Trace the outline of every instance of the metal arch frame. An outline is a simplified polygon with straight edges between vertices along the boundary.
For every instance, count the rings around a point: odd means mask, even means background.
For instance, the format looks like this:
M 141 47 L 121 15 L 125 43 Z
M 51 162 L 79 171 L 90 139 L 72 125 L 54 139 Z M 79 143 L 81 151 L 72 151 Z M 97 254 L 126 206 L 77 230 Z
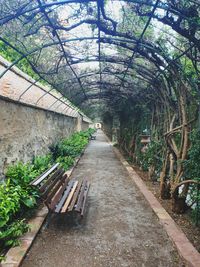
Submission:
M 0 79 L 5 75 L 7 71 L 8 71 L 20 61 L 25 58 L 27 59 L 27 56 L 29 56 L 41 50 L 55 45 L 59 45 L 60 43 L 61 42 L 56 42 L 45 44 L 42 46 L 32 50 L 32 51 L 25 53 L 22 52 L 17 49 L 10 44 L 10 43 L 0 36 L 0 40 L 2 41 L 20 54 L 21 54 L 21 57 L 12 63 L 5 71 L 0 74 Z M 61 40 L 62 44 L 79 41 L 92 40 L 98 40 L 98 37 L 84 37 L 82 38 L 76 38 L 65 40 Z M 124 39 L 124 40 L 117 38 L 109 38 L 112 42 L 112 40 L 117 41 L 124 43 L 129 43 L 136 44 L 136 41 L 134 40 Z M 144 47 L 151 50 L 152 51 L 153 49 L 154 48 L 144 44 L 143 43 L 143 47 Z M 107 38 L 101 38 L 104 40 L 109 39 Z M 70 65 L 77 64 L 72 62 Z M 157 52 L 156 48 L 154 51 Z M 100 57 L 99 60 L 101 60 Z M 115 45 L 114 43 L 113 45 Z
M 37 1 L 39 5 L 39 7 L 42 13 L 44 13 L 45 16 L 50 25 L 51 26 L 58 41 L 62 51 L 67 64 L 75 77 L 76 77 L 81 89 L 82 90 L 85 97 L 87 97 L 85 93 L 84 89 L 80 81 L 77 76 L 76 72 L 75 71 L 71 66 L 68 60 L 66 52 L 64 48 L 61 40 L 59 35 L 47 13 L 45 9 L 42 5 L 42 4 L 41 0 L 37 0 Z
M 59 1 L 43 4 L 42 7 L 44 8 L 53 7 L 51 6 L 59 5 L 61 6 L 67 4 L 78 4 L 83 3 L 96 2 L 96 0 L 61 0 L 63 1 Z M 1 26 L 10 21 L 23 15 L 28 12 L 32 12 L 38 9 L 40 7 L 36 6 L 35 7 L 23 10 L 19 11 L 16 11 L 16 14 L 8 16 L 7 20 L 6 21 L 5 18 L 0 19 L 0 21 L 4 19 L 5 21 L 1 22 L 0 23 Z M 123 0 L 125 2 L 136 4 L 141 4 L 151 7 L 155 6 L 152 3 L 140 0 Z M 175 15 L 177 11 L 175 10 L 171 7 L 164 3 L 159 3 L 158 8 L 167 11 L 167 10 L 170 12 L 174 12 Z M 112 0 L 115 2 L 120 2 L 121 0 Z M 197 2 L 196 4 L 198 4 Z M 199 5 L 200 7 L 200 4 Z
M 113 76 L 114 79 L 119 79 L 119 80 L 123 79 L 118 76 L 118 75 L 122 74 L 121 75 L 123 74 L 119 72 L 113 73 L 115 72 L 112 72 L 102 71 L 102 75 L 103 75 Z M 87 72 L 89 73 L 84 73 L 84 74 L 79 76 L 79 79 L 82 79 L 87 78 L 93 76 L 99 75 L 99 72 Z M 64 82 L 57 84 L 60 85 L 64 83 L 68 83 L 66 82 L 74 80 L 70 78 L 63 81 Z M 130 73 L 126 74 L 131 76 L 132 74 Z M 129 83 L 128 79 L 127 82 L 125 79 L 125 82 Z M 138 75 L 142 76 L 141 75 L 141 74 L 138 73 Z M 137 78 L 141 79 L 143 78 L 139 77 Z M 152 78 L 150 75 L 149 73 L 149 77 Z M 140 67 L 143 67 L 141 64 Z M 148 71 L 148 69 L 144 70 L 147 71 Z M 153 76 L 153 73 L 150 74 Z M 139 69 L 138 72 L 140 71 Z M 148 76 L 147 74 L 146 76 Z M 75 80 L 74 82 L 76 82 Z
M 170 62 L 165 68 L 165 69 L 169 68 L 170 64 L 174 62 L 179 58 L 185 54 L 189 51 L 192 46 L 193 48 L 193 45 L 191 45 L 191 47 L 190 47 L 175 59 Z M 46 95 L 47 94 L 49 94 L 56 98 L 54 95 L 50 94 L 50 91 L 51 91 L 54 89 L 50 89 L 49 91 L 46 91 L 44 90 L 45 93 L 37 100 L 36 105 L 40 100 L 40 99 Z M 121 64 L 125 65 L 124 64 L 122 61 L 121 63 L 117 62 L 112 62 L 104 59 L 102 60 L 108 63 L 117 64 Z M 79 62 L 75 62 L 71 64 L 76 64 L 85 63 L 86 61 L 85 62 L 83 58 L 83 61 Z M 94 60 L 89 60 L 89 62 L 95 61 L 95 62 L 99 61 L 96 59 L 92 59 Z M 155 77 L 158 78 L 161 73 L 160 73 Z M 14 64 L 11 64 L 12 66 L 12 68 Z M 10 70 L 11 66 L 9 66 L 9 68 Z M 39 88 L 43 90 L 41 87 Z M 23 58 L 26 57 L 25 55 Z M 56 103 L 58 100 L 57 98 Z M 162 73 L 164 71 L 163 69 Z M 34 50 L 33 53 L 35 52 Z M 80 76 L 79 79 L 81 78 Z M 71 77 L 70 80 L 72 79 Z M 39 50 L 38 48 L 37 50 Z M 19 61 L 18 59 L 17 61 Z M 41 79 L 43 79 L 42 77 Z M 4 73 L 5 75 L 5 72 Z
M 156 2 L 152 9 L 150 17 L 149 17 L 147 22 L 137 42 L 132 55 L 130 59 L 129 63 L 123 77 L 123 79 L 121 83 L 120 88 L 121 89 L 122 85 L 123 87 L 125 77 L 126 77 L 128 71 L 130 66 L 131 65 L 133 60 L 136 53 L 136 49 L 139 45 L 143 38 L 147 29 L 150 24 L 152 17 L 155 11 L 156 10 L 160 0 L 156 0 Z
M 107 88 L 106 88 L 107 90 L 105 92 L 109 93 L 109 91 L 112 95 L 112 90 L 108 90 L 110 89 L 112 89 L 114 87 L 119 87 L 118 83 L 117 85 L 112 83 L 108 83 L 106 84 Z M 88 92 L 88 93 L 93 91 L 95 90 L 99 90 L 99 89 L 96 83 L 92 83 L 94 84 L 90 84 L 87 88 L 89 89 Z M 120 93 L 125 93 L 125 92 L 114 89 L 113 91 Z M 80 95 L 80 92 L 75 92 L 77 93 L 73 96 L 78 97 L 76 96 Z M 138 84 L 132 84 L 132 86 L 137 86 L 138 88 Z M 88 94 L 89 97 L 92 94 Z M 144 89 L 147 87 L 142 88 Z M 133 92 L 133 90 L 130 91 Z M 126 87 L 129 88 L 131 87 Z
M 42 50 L 40 49 L 48 47 L 52 45 L 56 45 L 59 44 L 58 41 L 57 43 L 47 44 L 42 47 L 32 50 L 34 51 L 29 52 L 25 55 L 24 55 L 19 59 L 15 62 L 19 62 L 22 58 L 26 58 L 29 55 L 36 52 L 37 51 Z M 82 61 L 76 62 L 72 62 L 71 65 L 76 64 L 84 63 L 93 61 L 97 61 L 96 62 L 100 60 L 100 59 L 89 60 L 83 59 Z M 119 62 L 112 62 L 110 59 L 110 61 L 104 57 L 102 60 L 104 62 L 115 64 L 120 64 Z M 77 39 L 66 40 L 63 42 L 77 41 L 81 38 L 75 38 Z M 3 74 L 3 76 L 6 72 L 7 71 L 12 68 L 14 64 L 15 63 L 11 64 Z M 116 38 L 112 38 L 112 39 L 117 41 L 121 41 L 120 39 Z M 96 39 L 97 41 L 97 38 L 93 38 L 87 37 L 87 39 Z M 135 41 L 131 41 L 129 40 L 130 43 L 135 43 Z M 40 97 L 36 103 L 40 102 L 39 101 L 43 96 L 41 98 Z M 124 65 L 123 58 L 121 64 L 122 64 Z M 0 38 L 1 39 L 6 42 L 4 39 Z M 45 94 L 44 95 L 48 93 L 49 92 L 45 92 Z M 122 40 L 125 42 L 126 42 L 126 40 Z M 85 40 L 83 39 L 85 38 L 81 39 L 81 40 Z
M 37 81 L 38 83 L 41 79 L 40 77 L 39 79 L 35 80 L 31 85 L 27 87 L 27 89 L 23 91 L 23 93 L 19 96 L 18 101 L 20 101 L 23 95 L 27 93 L 26 92 L 30 89 L 31 89 L 31 87 L 37 84 Z
M 27 55 L 23 55 L 23 53 L 16 48 L 7 41 L 5 40 L 1 37 L 0 36 L 0 40 L 1 40 L 17 52 L 21 55 L 23 56 L 19 58 L 21 59 L 16 61 L 19 62 L 22 58 L 26 58 L 28 62 L 30 63 L 31 67 L 33 67 L 31 63 L 26 57 L 27 57 Z M 52 96 L 57 99 L 59 99 L 54 95 L 49 92 L 53 90 L 54 89 L 50 89 L 49 91 L 43 90 L 45 89 L 40 86 L 38 87 L 43 91 L 44 91 L 44 95 L 42 97 L 48 94 Z M 4 74 L 5 75 L 7 71 L 11 69 L 15 64 L 12 63 L 6 70 L 6 72 L 4 71 L 2 76 L 2 78 Z M 37 71 L 38 70 L 35 70 L 36 74 L 38 74 L 40 78 L 41 79 L 45 81 L 51 85 L 52 86 L 51 84 L 42 77 L 41 76 Z M 34 83 L 35 85 L 35 80 L 32 85 L 27 88 L 23 93 L 28 91 L 27 90 L 27 89 L 29 90 Z M 41 96 L 37 101 L 36 103 L 38 103 L 41 98 Z M 61 100 L 58 100 L 64 103 L 65 105 L 65 102 Z M 31 82 L 30 79 L 29 82 Z M 1 80 L 1 75 L 0 78 Z M 17 101 L 19 101 L 18 99 Z
M 60 43 L 53 43 L 51 44 L 47 44 L 39 48 L 33 49 L 33 51 L 27 53 L 22 56 L 8 67 L 0 76 L 0 78 L 4 75 L 5 75 L 8 70 L 9 70 L 17 63 L 22 59 L 25 58 L 27 59 L 27 56 L 32 54 L 42 49 L 50 46 L 51 45 L 56 45 Z M 103 58 L 102 61 L 109 63 L 115 64 L 115 62 L 107 61 L 107 59 Z M 70 40 L 66 40 L 63 42 L 77 41 L 80 39 L 78 38 Z M 80 86 L 80 80 L 77 74 L 75 78 L 76 78 Z M 84 62 L 72 62 L 71 65 L 76 64 L 82 63 Z M 0 39 L 10 45 L 7 41 L 0 37 Z M 37 100 L 36 103 L 36 104 L 40 101 L 43 96 Z M 113 38 L 113 39 L 118 41 L 118 39 L 117 38 Z M 40 79 L 43 79 L 43 76 L 42 78 L 40 74 Z M 124 63 L 122 59 L 122 61 L 123 63 L 120 63 L 124 65 Z M 100 59 L 99 59 L 95 61 L 100 61 Z M 85 59 L 82 61 L 86 62 Z M 22 52 L 17 51 L 22 54 Z M 96 38 L 92 38 L 93 39 L 98 39 Z M 13 49 L 15 48 L 11 46 Z M 38 72 L 35 73 L 39 74 Z M 90 38 L 88 38 L 88 39 L 92 39 Z M 45 94 L 44 95 L 45 97 Z
M 152 17 L 150 17 L 141 35 L 139 39 L 140 40 L 136 42 L 136 45 L 141 41 L 146 30 L 150 22 L 151 18 Z M 65 1 L 59 2 L 59 1 L 55 3 L 49 3 L 52 5 L 59 4 L 63 4 L 64 2 L 67 3 L 74 3 L 74 1 L 73 1 L 67 0 L 69 1 Z M 152 15 L 155 10 L 158 6 L 160 8 L 159 4 L 159 0 L 153 5 Z M 40 10 L 42 5 L 42 8 L 46 8 L 47 6 L 42 4 L 40 0 L 38 0 L 38 3 L 40 3 L 38 7 L 35 7 L 37 8 L 35 9 L 40 8 Z M 91 0 L 84 1 L 85 0 L 81 1 L 75 1 L 78 2 L 86 2 L 84 3 L 91 2 L 96 2 Z M 165 71 L 169 66 L 169 65 L 173 63 L 174 61 L 175 63 L 175 60 L 171 60 L 173 61 L 165 67 Z M 134 1 L 128 1 L 134 3 L 136 2 Z M 98 38 L 100 44 L 100 39 L 98 36 Z M 128 66 L 127 72 L 130 67 Z M 59 45 L 60 43 L 60 39 L 58 43 Z M 160 75 L 160 71 L 159 74 L 156 76 L 159 76 Z M 21 60 L 19 59 L 18 59 L 17 62 Z M 180 56 L 179 56 L 176 58 L 180 58 Z M 122 41 L 124 40 L 120 40 L 118 41 Z M 125 76 L 128 74 L 124 74 Z M 156 5 L 157 3 L 157 7 L 156 8 Z M 190 49 L 192 47 L 191 45 Z M 185 54 L 186 50 L 184 53 Z M 134 57 L 133 55 L 132 58 Z M 72 65 L 71 63 L 70 66 Z M 26 12 L 28 12 L 27 10 Z M 141 4 L 141 1 L 140 2 Z M 48 18 L 48 15 L 47 16 Z M 125 80 L 125 77 L 124 78 Z

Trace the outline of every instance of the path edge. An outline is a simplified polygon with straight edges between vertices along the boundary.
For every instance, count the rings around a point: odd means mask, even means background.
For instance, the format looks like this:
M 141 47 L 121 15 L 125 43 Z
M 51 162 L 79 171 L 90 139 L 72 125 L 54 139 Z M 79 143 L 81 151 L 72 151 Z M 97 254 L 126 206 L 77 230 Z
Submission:
M 38 209 L 36 213 L 36 216 L 28 221 L 28 224 L 30 228 L 30 230 L 21 237 L 19 238 L 20 244 L 19 246 L 13 247 L 9 249 L 5 256 L 6 260 L 1 263 L 0 262 L 0 267 L 20 267 L 26 255 L 31 248 L 31 247 L 45 220 L 48 214 L 48 209 L 47 207 L 42 205 Z M 73 174 L 72 173 L 78 164 L 90 142 L 89 142 L 83 150 L 79 157 L 76 158 L 74 163 L 72 167 L 64 173 L 69 177 Z
M 108 137 L 106 136 L 115 154 L 129 174 L 129 176 L 134 182 L 147 201 L 154 212 L 157 216 L 160 222 L 167 233 L 169 237 L 175 246 L 180 256 L 186 263 L 190 267 L 200 267 L 200 254 L 188 239 L 184 233 L 172 218 L 163 207 L 157 199 L 153 194 L 147 187 L 141 178 L 136 172 L 133 168 L 125 159 L 119 150 L 113 146 Z

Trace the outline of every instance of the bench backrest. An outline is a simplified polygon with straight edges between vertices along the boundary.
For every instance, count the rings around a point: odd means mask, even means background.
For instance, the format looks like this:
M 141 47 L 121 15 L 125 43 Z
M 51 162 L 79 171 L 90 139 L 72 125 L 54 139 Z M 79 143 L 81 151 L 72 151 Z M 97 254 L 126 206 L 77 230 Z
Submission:
M 55 170 L 59 167 L 59 163 L 57 163 L 51 167 L 38 177 L 33 180 L 30 184 L 31 185 L 37 186 L 38 185 L 41 183 L 42 183 L 43 179 L 44 181 L 46 177 L 47 178 L 50 174 L 54 172 L 54 170 Z
M 59 163 L 57 163 L 51 167 L 46 171 L 30 183 L 30 185 L 38 187 L 41 197 L 47 205 L 48 206 L 52 204 L 52 201 L 56 203 L 56 199 L 58 201 L 62 194 L 61 190 L 60 189 L 65 187 L 65 184 L 67 184 L 69 180 L 64 170 L 60 167 L 59 168 Z

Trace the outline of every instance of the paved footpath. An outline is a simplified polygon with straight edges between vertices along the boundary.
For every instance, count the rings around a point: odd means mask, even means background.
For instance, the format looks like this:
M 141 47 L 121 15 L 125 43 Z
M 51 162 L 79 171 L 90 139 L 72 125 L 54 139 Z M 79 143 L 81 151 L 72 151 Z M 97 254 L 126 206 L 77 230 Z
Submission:
M 176 251 L 163 228 L 159 223 L 156 216 L 134 183 L 128 176 L 129 175 L 115 155 L 104 134 L 101 131 L 97 133 L 97 139 L 91 141 L 79 163 L 72 175 L 73 178 L 88 178 L 91 183 L 87 205 L 87 211 L 82 221 L 74 221 L 67 217 L 52 220 L 48 229 L 43 229 L 38 235 L 30 251 L 24 261 L 21 267 L 101 267 L 177 267 L 182 265 Z

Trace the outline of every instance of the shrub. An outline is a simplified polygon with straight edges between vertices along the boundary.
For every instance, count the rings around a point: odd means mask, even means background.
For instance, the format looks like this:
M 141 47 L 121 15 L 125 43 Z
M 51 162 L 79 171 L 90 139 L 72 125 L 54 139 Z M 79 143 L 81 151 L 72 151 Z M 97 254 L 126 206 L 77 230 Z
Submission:
M 52 156 L 51 154 L 47 154 L 49 155 L 41 156 L 34 157 L 32 162 L 33 166 L 33 170 L 36 171 L 37 175 L 36 176 L 40 175 L 42 173 L 51 166 L 53 162 Z
M 36 201 L 39 196 L 36 188 L 34 188 L 29 185 L 32 180 L 38 175 L 41 174 L 34 165 L 30 164 L 31 163 L 24 164 L 21 162 L 19 162 L 14 165 L 10 165 L 7 170 L 6 175 L 7 180 L 6 187 L 9 191 L 13 189 L 17 190 L 18 194 L 20 198 L 20 204 L 25 206 L 26 207 L 31 208 L 35 206 L 36 205 Z
M 74 159 L 70 156 L 62 157 L 61 156 L 57 158 L 56 162 L 59 162 L 61 166 L 64 170 L 68 170 L 74 163 Z
M 29 228 L 27 224 L 24 219 L 20 220 L 17 220 L 7 226 L 7 227 L 0 230 L 0 247 L 14 246 L 19 245 L 19 241 L 18 238 L 23 234 L 28 231 Z
M 160 172 L 162 165 L 162 149 L 163 147 L 161 142 L 159 141 L 152 140 L 148 146 L 145 152 L 141 152 L 141 146 L 139 147 L 140 149 L 137 153 L 138 160 L 144 171 L 148 171 L 149 167 L 152 166 L 156 168 L 154 169 L 158 172 Z
M 74 134 L 69 138 L 64 139 L 56 144 L 50 147 L 50 151 L 52 152 L 52 156 L 55 161 L 58 157 L 64 157 L 69 156 L 73 158 L 76 158 L 82 151 L 87 144 L 89 139 L 89 132 L 87 131 L 85 132 L 79 132 Z
M 17 238 L 27 231 L 28 227 L 23 220 L 15 219 L 20 217 L 22 213 L 24 217 L 24 212 L 29 209 L 34 207 L 36 203 L 36 191 L 32 195 L 29 190 L 23 188 L 19 185 L 11 185 L 9 178 L 5 184 L 0 184 L 0 220 L 0 249 L 1 251 L 8 246 L 12 246 L 18 244 Z
M 10 179 L 10 183 L 14 185 L 19 185 L 19 184 L 24 187 L 26 187 L 30 182 L 32 180 L 37 176 L 37 172 L 38 171 L 34 170 L 33 165 L 29 163 L 25 164 L 21 162 L 19 162 L 13 165 L 9 165 L 6 172 L 6 177 Z
M 20 200 L 19 187 L 11 186 L 8 181 L 6 184 L 2 184 L 0 187 L 0 204 L 1 202 L 0 209 L 0 227 L 1 227 L 5 226 L 17 211 L 19 210 L 20 206 Z
M 200 170 L 199 166 L 200 158 L 200 131 L 196 130 L 193 130 L 190 135 L 190 140 L 191 144 L 190 148 L 188 152 L 188 159 L 184 161 L 185 177 L 186 179 L 190 179 L 200 181 Z M 200 201 L 200 193 L 197 189 L 197 185 L 192 185 L 194 186 L 191 186 L 189 194 L 192 201 L 193 202 L 199 203 L 199 205 L 196 205 L 192 213 L 192 216 L 197 225 L 200 219 L 200 207 L 199 209 Z

